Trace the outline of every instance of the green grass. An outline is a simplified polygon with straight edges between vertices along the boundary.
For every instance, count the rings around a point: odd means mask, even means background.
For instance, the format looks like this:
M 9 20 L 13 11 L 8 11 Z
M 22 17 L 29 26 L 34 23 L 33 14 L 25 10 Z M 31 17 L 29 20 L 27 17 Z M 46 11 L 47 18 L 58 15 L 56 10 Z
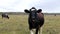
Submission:
M 29 32 L 29 28 L 27 20 L 28 20 L 28 16 L 26 15 L 9 15 L 10 19 L 3 18 L 3 20 L 1 16 L 0 17 L 0 34 L 31 34 Z M 53 15 L 46 15 L 44 16 L 45 18 L 45 22 L 43 26 L 43 34 L 60 34 L 60 15 L 55 16 Z

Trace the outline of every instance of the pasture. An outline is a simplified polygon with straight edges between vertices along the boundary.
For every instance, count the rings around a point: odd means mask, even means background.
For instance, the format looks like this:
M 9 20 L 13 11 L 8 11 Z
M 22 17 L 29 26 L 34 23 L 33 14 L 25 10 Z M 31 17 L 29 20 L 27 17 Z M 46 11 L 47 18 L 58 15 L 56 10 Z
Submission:
M 0 14 L 0 34 L 30 34 L 29 30 L 28 21 L 27 21 L 28 19 L 28 15 L 9 15 L 10 18 L 9 19 L 3 18 L 3 20 Z M 60 34 L 60 15 L 55 16 L 53 15 L 46 15 L 44 16 L 45 18 L 45 22 L 43 26 L 43 34 Z

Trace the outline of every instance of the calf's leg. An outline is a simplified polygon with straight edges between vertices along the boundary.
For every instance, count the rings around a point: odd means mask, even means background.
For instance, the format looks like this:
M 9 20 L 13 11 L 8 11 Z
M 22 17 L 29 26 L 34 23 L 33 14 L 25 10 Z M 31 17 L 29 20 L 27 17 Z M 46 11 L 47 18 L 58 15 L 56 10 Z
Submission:
M 38 32 L 39 28 L 36 28 L 36 33 L 34 34 L 38 34 Z
M 39 30 L 38 34 L 42 34 L 42 27 L 40 27 Z
M 34 34 L 32 28 L 30 31 L 30 34 Z

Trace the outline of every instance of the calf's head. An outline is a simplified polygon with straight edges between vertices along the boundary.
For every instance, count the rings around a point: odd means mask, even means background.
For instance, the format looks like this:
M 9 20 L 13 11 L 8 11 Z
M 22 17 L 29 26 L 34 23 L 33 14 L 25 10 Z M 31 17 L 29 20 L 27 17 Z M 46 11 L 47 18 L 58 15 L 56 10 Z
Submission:
M 41 11 L 41 9 L 37 10 L 36 9 L 32 9 L 28 10 L 26 9 L 24 10 L 26 13 L 30 13 L 29 14 L 30 19 L 35 20 L 37 17 L 37 13 L 40 13 Z

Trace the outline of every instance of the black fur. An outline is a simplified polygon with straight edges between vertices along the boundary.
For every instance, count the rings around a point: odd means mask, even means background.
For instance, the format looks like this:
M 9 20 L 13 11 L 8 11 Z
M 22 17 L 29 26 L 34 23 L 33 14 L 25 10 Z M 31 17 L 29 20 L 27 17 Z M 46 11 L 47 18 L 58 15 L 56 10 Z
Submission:
M 28 22 L 30 31 L 32 29 L 36 29 L 36 33 L 34 34 L 38 34 L 38 31 L 41 26 L 42 28 L 42 26 L 44 23 L 44 14 L 40 12 L 42 11 L 40 9 L 38 10 L 35 9 L 34 11 L 31 11 L 31 8 L 29 12 L 29 10 L 25 11 L 27 13 L 28 11 L 29 15 Z M 34 13 L 34 18 L 32 18 L 32 16 Z

